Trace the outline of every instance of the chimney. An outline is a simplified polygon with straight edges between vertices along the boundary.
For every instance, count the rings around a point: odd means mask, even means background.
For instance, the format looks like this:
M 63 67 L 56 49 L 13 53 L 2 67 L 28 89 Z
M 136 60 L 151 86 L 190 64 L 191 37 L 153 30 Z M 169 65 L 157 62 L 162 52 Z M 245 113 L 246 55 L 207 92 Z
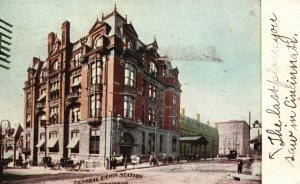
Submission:
M 65 46 L 69 45 L 70 41 L 70 22 L 66 21 L 62 24 L 61 30 L 62 34 L 62 40 L 61 38 L 62 42 L 62 47 L 67 47 Z
M 184 118 L 185 116 L 185 108 L 181 108 L 181 114 Z
M 197 112 L 196 117 L 197 122 L 200 122 L 200 114 L 198 113 Z
M 55 41 L 55 34 L 52 32 L 51 31 L 48 35 L 48 54 L 52 52 L 54 43 Z

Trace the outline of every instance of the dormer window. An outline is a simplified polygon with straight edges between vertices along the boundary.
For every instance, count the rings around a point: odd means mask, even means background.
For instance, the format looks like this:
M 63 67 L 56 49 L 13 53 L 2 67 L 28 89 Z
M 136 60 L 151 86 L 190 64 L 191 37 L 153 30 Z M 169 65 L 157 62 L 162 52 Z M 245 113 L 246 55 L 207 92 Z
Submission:
M 74 57 L 74 67 L 81 65 L 80 64 L 80 59 L 82 55 L 82 54 L 83 53 L 79 52 L 75 54 Z
M 94 49 L 99 48 L 97 47 L 102 47 L 103 45 L 103 38 L 99 36 L 99 37 L 96 38 L 94 42 Z
M 154 62 L 150 62 L 150 74 L 153 74 L 155 77 L 157 74 L 157 70 L 156 66 Z

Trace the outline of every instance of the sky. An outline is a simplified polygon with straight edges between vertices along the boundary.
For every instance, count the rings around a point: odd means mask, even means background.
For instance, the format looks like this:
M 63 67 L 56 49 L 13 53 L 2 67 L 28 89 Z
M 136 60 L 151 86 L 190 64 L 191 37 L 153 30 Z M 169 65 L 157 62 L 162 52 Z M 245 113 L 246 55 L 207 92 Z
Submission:
M 24 104 L 24 83 L 27 78 L 27 68 L 31 65 L 33 57 L 40 57 L 43 61 L 47 56 L 47 36 L 52 30 L 61 38 L 61 24 L 67 19 L 71 24 L 71 41 L 74 42 L 87 34 L 97 18 L 101 19 L 101 13 L 107 14 L 111 12 L 116 4 L 118 12 L 132 22 L 141 40 L 145 43 L 151 43 L 155 37 L 158 43 L 160 55 L 167 55 L 171 59 L 173 67 L 177 67 L 179 71 L 179 79 L 182 86 L 181 107 L 185 108 L 185 115 L 194 118 L 198 112 L 203 122 L 216 122 L 234 120 L 248 120 L 251 110 L 251 120 L 261 120 L 261 86 L 260 35 L 260 0 L 188 0 L 184 1 L 174 0 L 154 0 L 150 1 L 144 0 L 80 0 L 65 1 L 61 0 L 1 0 L 0 13 L 1 18 L 13 24 L 12 45 L 10 70 L 0 69 L 0 120 L 7 119 L 11 122 L 23 124 Z

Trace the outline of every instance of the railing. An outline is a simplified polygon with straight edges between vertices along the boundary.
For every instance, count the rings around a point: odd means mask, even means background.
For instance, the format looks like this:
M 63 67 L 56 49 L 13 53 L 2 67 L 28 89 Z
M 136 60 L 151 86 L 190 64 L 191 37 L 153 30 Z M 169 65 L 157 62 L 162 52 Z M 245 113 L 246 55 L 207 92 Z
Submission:
M 38 102 L 36 106 L 36 108 L 44 108 L 45 106 L 45 102 Z
M 70 100 L 75 99 L 80 97 L 80 92 L 73 92 L 71 93 L 67 96 L 67 100 Z

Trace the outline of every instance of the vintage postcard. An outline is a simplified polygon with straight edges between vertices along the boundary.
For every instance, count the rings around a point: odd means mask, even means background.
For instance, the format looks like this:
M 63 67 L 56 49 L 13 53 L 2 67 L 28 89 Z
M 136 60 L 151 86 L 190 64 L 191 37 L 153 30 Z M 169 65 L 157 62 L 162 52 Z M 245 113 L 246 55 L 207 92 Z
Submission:
M 267 97 L 262 97 L 262 89 L 267 92 L 261 77 L 262 72 L 269 72 L 270 76 L 273 65 L 266 69 L 262 69 L 261 24 L 281 26 L 286 19 L 268 9 L 266 20 L 261 18 L 262 5 L 270 4 L 270 1 L 250 0 L 207 0 L 168 1 L 77 0 L 69 1 L 59 0 L 0 0 L 0 73 L 1 83 L 0 98 L 0 180 L 4 183 L 27 183 L 122 184 L 147 183 L 182 184 L 229 184 L 264 183 L 264 174 L 271 175 L 273 170 L 262 174 L 262 135 L 278 137 L 263 138 L 271 143 L 267 147 L 275 145 L 271 157 L 266 164 L 271 168 L 274 160 L 278 160 L 276 152 L 287 152 L 285 159 L 294 167 L 298 158 L 292 153 L 288 154 L 288 145 L 295 146 L 296 120 L 289 125 L 292 132 L 290 136 L 291 142 L 285 139 L 280 142 L 278 129 L 270 127 L 262 131 L 262 125 L 271 124 L 269 120 L 262 118 L 262 113 L 266 112 L 274 116 L 274 126 L 281 124 L 279 117 L 296 115 L 296 110 L 289 106 L 291 112 L 279 110 L 277 89 L 286 87 L 292 89 L 296 88 L 296 76 L 291 75 L 288 82 L 282 81 L 274 76 L 267 80 L 274 88 L 270 89 Z M 275 27 L 268 30 L 269 38 L 287 45 L 291 52 L 297 51 L 295 47 L 297 30 L 291 32 L 285 37 L 277 35 L 280 31 Z M 266 108 L 261 106 L 264 98 L 275 98 L 274 105 Z M 297 71 L 292 63 L 286 63 L 288 72 Z M 287 96 L 293 106 L 296 90 Z

